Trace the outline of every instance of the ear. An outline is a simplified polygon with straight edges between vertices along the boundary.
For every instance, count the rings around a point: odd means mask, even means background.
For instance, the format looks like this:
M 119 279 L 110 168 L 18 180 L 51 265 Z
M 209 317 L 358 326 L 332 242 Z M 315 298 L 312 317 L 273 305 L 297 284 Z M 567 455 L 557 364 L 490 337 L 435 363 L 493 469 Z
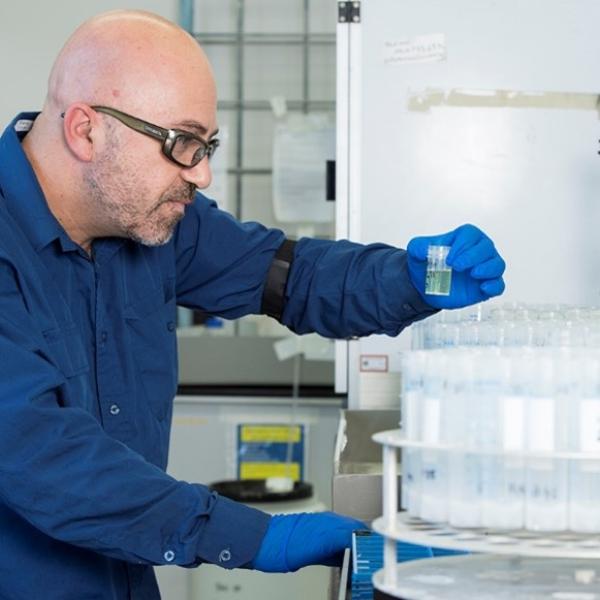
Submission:
M 101 131 L 99 119 L 97 114 L 90 106 L 83 103 L 75 103 L 70 105 L 63 115 L 63 130 L 65 141 L 70 151 L 80 160 L 86 162 L 93 160 L 95 150 L 94 145 L 100 141 L 99 136 Z

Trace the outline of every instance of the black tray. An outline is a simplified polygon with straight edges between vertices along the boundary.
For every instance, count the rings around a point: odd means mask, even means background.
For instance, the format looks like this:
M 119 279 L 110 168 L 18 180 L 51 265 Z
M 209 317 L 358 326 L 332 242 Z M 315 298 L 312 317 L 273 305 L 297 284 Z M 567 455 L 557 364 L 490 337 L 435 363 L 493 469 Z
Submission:
M 229 480 L 212 483 L 209 488 L 223 496 L 233 500 L 246 503 L 251 502 L 278 502 L 292 500 L 299 500 L 312 497 L 313 493 L 313 489 L 311 483 L 301 482 L 295 482 L 293 490 L 282 492 L 273 491 L 266 488 L 266 479 L 248 479 L 244 480 Z

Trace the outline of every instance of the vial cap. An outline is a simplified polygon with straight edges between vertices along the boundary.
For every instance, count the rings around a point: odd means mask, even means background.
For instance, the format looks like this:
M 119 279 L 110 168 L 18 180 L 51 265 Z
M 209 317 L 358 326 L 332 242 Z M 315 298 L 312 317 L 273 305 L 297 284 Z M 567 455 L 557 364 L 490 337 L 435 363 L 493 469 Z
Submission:
M 428 258 L 433 259 L 445 260 L 451 248 L 450 246 L 436 245 L 428 245 Z

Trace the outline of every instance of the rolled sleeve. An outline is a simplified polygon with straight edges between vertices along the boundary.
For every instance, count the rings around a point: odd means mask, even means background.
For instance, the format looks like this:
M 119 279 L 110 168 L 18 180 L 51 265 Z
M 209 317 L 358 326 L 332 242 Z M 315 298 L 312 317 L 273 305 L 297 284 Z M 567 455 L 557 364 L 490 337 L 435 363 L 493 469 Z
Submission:
M 255 556 L 265 535 L 271 516 L 266 513 L 215 494 L 214 503 L 211 512 L 210 517 L 203 526 L 203 533 L 199 540 L 197 548 L 197 555 L 201 561 L 214 564 L 229 569 L 237 568 L 248 564 Z
M 343 240 L 335 242 L 321 240 L 301 239 L 297 245 L 286 290 L 286 305 L 282 322 L 298 333 L 317 332 L 326 337 L 339 338 L 377 334 L 397 335 L 408 325 L 438 311 L 425 303 L 412 283 L 408 273 L 406 251 L 381 244 L 362 245 Z

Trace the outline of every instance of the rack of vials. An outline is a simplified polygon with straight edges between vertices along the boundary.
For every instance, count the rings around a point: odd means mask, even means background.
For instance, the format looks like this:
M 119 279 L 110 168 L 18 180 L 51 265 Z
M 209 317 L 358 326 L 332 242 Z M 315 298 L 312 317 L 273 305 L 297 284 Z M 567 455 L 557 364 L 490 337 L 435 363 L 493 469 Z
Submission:
M 375 575 L 374 585 L 392 597 L 403 598 L 395 552 L 396 540 L 455 550 L 525 557 L 587 561 L 600 558 L 600 342 L 600 310 L 587 308 L 507 306 L 486 313 L 470 311 L 420 324 L 411 350 L 402 356 L 401 429 L 376 434 L 374 440 L 383 445 L 383 516 L 374 522 L 373 528 L 386 537 L 383 569 Z M 600 566 L 597 574 L 584 576 L 585 598 L 600 598 Z M 398 449 L 402 449 L 402 512 L 398 512 Z

